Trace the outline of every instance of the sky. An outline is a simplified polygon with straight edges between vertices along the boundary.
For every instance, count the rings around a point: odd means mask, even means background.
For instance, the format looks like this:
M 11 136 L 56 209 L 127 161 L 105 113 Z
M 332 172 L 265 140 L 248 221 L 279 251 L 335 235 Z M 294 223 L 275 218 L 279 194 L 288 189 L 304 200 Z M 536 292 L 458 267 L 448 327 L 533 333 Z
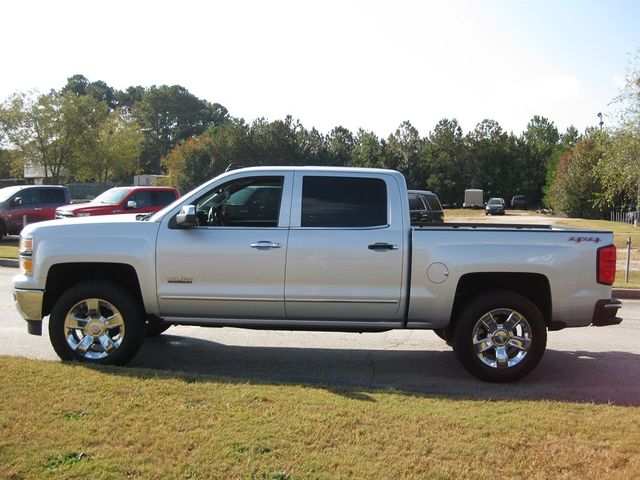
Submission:
M 289 0 L 181 1 L 112 0 L 108 2 L 57 0 L 7 0 L 0 8 L 0 102 L 16 91 L 61 89 L 69 76 L 80 73 L 92 81 L 101 80 L 119 90 L 134 85 L 181 85 L 200 98 L 226 106 L 232 116 L 250 121 L 262 117 L 272 121 L 291 115 L 309 129 L 314 127 L 326 134 L 338 124 L 355 132 L 361 128 L 385 138 L 407 119 L 424 135 L 428 134 L 442 118 L 456 118 L 466 133 L 486 117 L 497 121 L 505 130 L 520 134 L 534 115 L 546 116 L 563 132 L 570 124 L 581 130 L 597 124 L 600 111 L 606 126 L 615 124 L 616 98 L 635 55 L 640 54 L 640 0 L 470 0 L 410 1 Z

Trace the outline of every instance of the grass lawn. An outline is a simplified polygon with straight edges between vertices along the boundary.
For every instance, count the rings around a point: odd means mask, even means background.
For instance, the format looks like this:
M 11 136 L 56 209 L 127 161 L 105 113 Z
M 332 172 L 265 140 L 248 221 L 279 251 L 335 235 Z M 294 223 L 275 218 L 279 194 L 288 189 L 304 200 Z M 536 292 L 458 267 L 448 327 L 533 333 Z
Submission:
M 75 365 L 0 356 L 0 477 L 20 479 L 227 478 L 265 479 L 350 478 L 359 479 L 410 478 L 463 479 L 492 478 L 609 478 L 640 479 L 640 408 L 541 401 L 501 401 L 436 398 L 392 392 L 365 392 L 358 390 L 229 382 L 207 377 L 122 368 L 91 368 Z
M 18 246 L 0 245 L 0 258 L 17 259 L 18 257 Z
M 18 244 L 19 242 L 18 237 L 6 237 L 0 241 L 0 258 L 18 259 Z

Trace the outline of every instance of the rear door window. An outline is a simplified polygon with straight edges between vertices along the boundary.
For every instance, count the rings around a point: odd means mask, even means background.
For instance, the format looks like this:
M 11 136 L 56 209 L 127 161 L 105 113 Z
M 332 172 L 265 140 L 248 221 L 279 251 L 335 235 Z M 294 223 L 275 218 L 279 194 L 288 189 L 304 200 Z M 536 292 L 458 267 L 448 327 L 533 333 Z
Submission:
M 66 199 L 65 197 L 64 190 L 60 188 L 47 188 L 43 190 L 42 195 L 42 199 L 43 203 L 62 204 L 66 203 Z
M 387 226 L 387 189 L 384 180 L 375 178 L 317 176 L 304 176 L 303 181 L 301 227 L 348 228 Z
M 127 200 L 127 202 L 132 201 L 136 201 L 136 208 L 143 208 L 148 207 L 152 205 L 151 192 L 147 190 L 142 190 L 144 191 L 139 191 L 135 193 Z
M 176 196 L 173 191 L 164 190 L 152 191 L 152 200 L 154 206 L 164 206 L 168 205 L 176 199 Z

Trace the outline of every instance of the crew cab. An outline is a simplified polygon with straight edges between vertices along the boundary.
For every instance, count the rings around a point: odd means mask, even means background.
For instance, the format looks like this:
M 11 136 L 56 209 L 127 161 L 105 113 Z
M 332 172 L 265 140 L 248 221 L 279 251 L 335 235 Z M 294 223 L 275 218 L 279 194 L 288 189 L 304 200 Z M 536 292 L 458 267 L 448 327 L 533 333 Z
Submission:
M 0 189 L 0 239 L 7 235 L 14 235 L 19 234 L 24 226 L 31 223 L 52 220 L 55 216 L 56 208 L 70 202 L 70 194 L 66 186 L 58 185 L 21 185 L 7 187 Z
M 128 213 L 145 214 L 155 212 L 176 200 L 180 196 L 178 190 L 173 187 L 149 186 L 127 186 L 125 187 L 114 187 L 102 193 L 89 202 L 64 205 L 55 210 L 55 219 L 63 218 L 119 214 Z
M 93 363 L 124 364 L 137 354 L 145 336 L 159 335 L 171 325 L 225 326 L 266 329 L 374 332 L 395 329 L 432 329 L 450 345 L 468 372 L 486 381 L 514 381 L 527 375 L 542 359 L 548 331 L 571 327 L 615 325 L 622 320 L 615 315 L 621 303 L 610 296 L 617 262 L 612 232 L 551 229 L 541 225 L 440 224 L 411 228 L 406 180 L 399 172 L 376 169 L 288 167 L 263 167 L 235 170 L 216 177 L 155 214 L 144 217 L 129 215 L 59 220 L 27 226 L 20 242 L 20 273 L 13 278 L 14 299 L 32 334 L 41 334 L 43 319 L 48 316 L 48 333 L 54 349 L 62 359 Z

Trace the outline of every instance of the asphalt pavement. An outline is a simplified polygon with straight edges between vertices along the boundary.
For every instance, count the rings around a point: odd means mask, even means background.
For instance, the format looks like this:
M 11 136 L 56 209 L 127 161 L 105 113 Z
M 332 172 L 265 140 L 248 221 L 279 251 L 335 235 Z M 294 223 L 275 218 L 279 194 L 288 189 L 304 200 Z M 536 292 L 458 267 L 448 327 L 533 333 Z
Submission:
M 533 373 L 516 384 L 488 384 L 471 377 L 459 364 L 450 348 L 432 332 L 399 330 L 382 333 L 295 332 L 250 330 L 230 328 L 172 327 L 160 337 L 145 340 L 142 350 L 122 371 L 135 376 L 136 368 L 165 370 L 169 375 L 178 372 L 238 382 L 312 385 L 363 400 L 371 400 L 366 391 L 392 389 L 399 392 L 448 398 L 497 399 L 535 399 L 640 406 L 640 301 L 624 300 L 619 314 L 625 320 L 618 326 L 569 329 L 549 333 L 547 350 L 541 363 Z M 28 335 L 25 323 L 15 309 L 10 291 L 10 279 L 16 272 L 16 268 L 0 267 L 0 354 L 58 361 L 46 335 L 41 337 Z

